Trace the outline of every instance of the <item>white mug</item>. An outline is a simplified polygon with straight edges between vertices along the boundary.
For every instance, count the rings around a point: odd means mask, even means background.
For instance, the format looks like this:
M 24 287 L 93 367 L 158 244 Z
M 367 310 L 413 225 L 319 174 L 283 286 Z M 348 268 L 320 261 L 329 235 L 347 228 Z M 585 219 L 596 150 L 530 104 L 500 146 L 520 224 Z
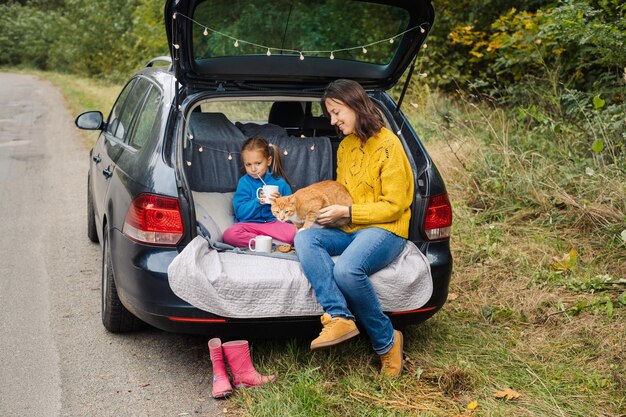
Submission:
M 250 251 L 256 252 L 271 253 L 272 251 L 272 239 L 270 236 L 260 235 L 254 238 L 250 239 L 249 243 L 249 247 Z M 252 247 L 254 241 L 254 248 Z
M 256 194 L 257 198 L 260 199 L 260 194 L 261 190 L 263 191 L 264 195 L 264 199 L 261 200 L 261 204 L 271 204 L 270 199 L 273 194 L 279 192 L 279 187 L 276 185 L 264 185 L 264 186 L 257 189 Z

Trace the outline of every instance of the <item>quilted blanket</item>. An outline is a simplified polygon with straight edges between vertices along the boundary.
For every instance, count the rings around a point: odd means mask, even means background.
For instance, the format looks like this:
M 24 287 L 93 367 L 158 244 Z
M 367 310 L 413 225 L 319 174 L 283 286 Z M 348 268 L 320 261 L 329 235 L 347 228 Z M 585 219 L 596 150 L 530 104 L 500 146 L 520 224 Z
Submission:
M 168 268 L 169 285 L 177 296 L 199 309 L 225 317 L 236 318 L 254 318 L 321 315 L 323 311 L 315 298 L 315 294 L 296 259 L 287 259 L 232 252 L 220 252 L 212 248 L 203 237 L 197 235 L 173 261 Z M 408 241 L 406 247 L 392 263 L 370 277 L 384 311 L 406 311 L 420 308 L 430 299 L 433 287 L 429 263 L 426 258 L 412 242 Z

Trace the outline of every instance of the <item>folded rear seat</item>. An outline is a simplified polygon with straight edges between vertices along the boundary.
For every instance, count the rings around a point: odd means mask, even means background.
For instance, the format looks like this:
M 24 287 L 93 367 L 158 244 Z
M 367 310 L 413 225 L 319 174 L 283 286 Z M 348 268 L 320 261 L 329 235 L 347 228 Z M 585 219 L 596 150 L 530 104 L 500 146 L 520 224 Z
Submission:
M 333 178 L 333 151 L 329 137 L 304 137 L 288 136 L 286 130 L 279 126 L 270 124 L 260 125 L 248 123 L 235 126 L 223 113 L 191 113 L 189 132 L 193 138 L 188 141 L 185 153 L 187 164 L 187 175 L 193 196 L 197 221 L 210 233 L 212 240 L 221 241 L 224 230 L 232 224 L 234 219 L 232 203 L 232 198 L 239 179 L 244 173 L 242 166 L 240 150 L 247 137 L 260 135 L 279 148 L 281 160 L 294 191 L 316 182 Z

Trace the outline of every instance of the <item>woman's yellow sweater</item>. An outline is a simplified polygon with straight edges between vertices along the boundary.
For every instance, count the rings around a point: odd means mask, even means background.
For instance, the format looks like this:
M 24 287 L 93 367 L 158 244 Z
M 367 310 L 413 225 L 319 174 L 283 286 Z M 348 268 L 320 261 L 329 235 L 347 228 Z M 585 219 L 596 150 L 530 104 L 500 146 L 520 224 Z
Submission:
M 414 188 L 413 172 L 403 147 L 397 136 L 386 128 L 382 128 L 375 136 L 371 137 L 362 145 L 360 139 L 353 134 L 346 136 L 340 144 L 337 153 L 337 181 L 346 186 L 353 199 L 351 224 L 341 229 L 350 232 L 369 227 L 377 227 L 385 229 L 401 237 L 408 238 L 408 231 L 411 214 L 410 206 L 413 200 Z

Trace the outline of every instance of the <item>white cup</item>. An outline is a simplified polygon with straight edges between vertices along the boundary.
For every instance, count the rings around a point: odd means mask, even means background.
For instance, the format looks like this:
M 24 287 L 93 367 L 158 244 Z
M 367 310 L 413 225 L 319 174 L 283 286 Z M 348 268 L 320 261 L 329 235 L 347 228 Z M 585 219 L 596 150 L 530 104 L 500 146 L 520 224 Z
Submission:
M 257 189 L 256 194 L 257 198 L 260 199 L 260 192 L 263 191 L 264 195 L 264 199 L 260 200 L 262 204 L 271 204 L 270 199 L 273 194 L 278 192 L 280 188 L 276 185 L 264 185 L 264 186 Z
M 249 243 L 249 247 L 250 251 L 256 252 L 271 253 L 272 251 L 272 239 L 270 236 L 260 235 L 254 238 L 250 239 Z M 253 241 L 254 243 L 254 249 L 253 246 Z

